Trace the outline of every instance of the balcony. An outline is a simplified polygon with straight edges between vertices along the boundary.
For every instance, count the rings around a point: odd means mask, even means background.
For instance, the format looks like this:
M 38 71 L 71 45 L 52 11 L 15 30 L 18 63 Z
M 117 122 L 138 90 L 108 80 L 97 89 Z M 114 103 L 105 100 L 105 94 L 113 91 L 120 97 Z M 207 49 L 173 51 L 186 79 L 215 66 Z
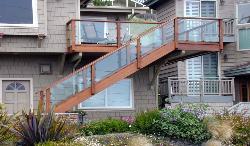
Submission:
M 149 31 L 158 25 L 164 24 L 164 22 L 160 23 L 150 22 L 138 22 L 104 21 L 78 20 L 72 20 L 67 23 L 67 47 L 70 52 L 103 52 L 107 53 L 115 50 L 121 46 L 138 37 L 144 33 Z M 199 50 L 206 49 L 204 50 L 211 48 L 211 52 L 214 47 L 216 49 L 219 45 L 222 50 L 223 46 L 223 40 L 222 23 L 221 19 L 201 18 L 194 18 L 178 17 L 173 21 L 167 22 L 169 26 L 161 28 L 163 29 L 160 37 L 167 40 L 173 36 L 178 43 L 176 43 L 176 48 L 182 48 L 182 50 L 189 49 L 195 47 Z M 216 43 L 220 41 L 220 44 Z
M 174 77 L 170 77 L 168 80 L 168 92 L 169 90 L 168 96 L 169 96 L 172 103 L 179 102 L 188 102 L 197 103 L 201 102 L 208 103 L 232 102 L 235 98 L 234 83 L 234 78 L 211 78 L 191 79 Z M 166 86 L 162 86 L 160 90 L 165 90 Z
M 69 51 L 72 52 L 105 52 L 105 53 L 113 51 L 122 45 L 135 38 L 140 34 L 147 30 L 156 26 L 161 23 L 141 22 L 133 22 L 111 21 L 101 21 L 81 20 L 72 20 L 67 23 L 67 46 Z
M 235 33 L 235 28 L 234 23 L 235 25 L 235 20 L 230 18 L 225 18 L 224 20 L 223 18 L 224 28 L 223 26 L 224 30 L 224 42 L 235 42 L 235 35 L 234 37 Z

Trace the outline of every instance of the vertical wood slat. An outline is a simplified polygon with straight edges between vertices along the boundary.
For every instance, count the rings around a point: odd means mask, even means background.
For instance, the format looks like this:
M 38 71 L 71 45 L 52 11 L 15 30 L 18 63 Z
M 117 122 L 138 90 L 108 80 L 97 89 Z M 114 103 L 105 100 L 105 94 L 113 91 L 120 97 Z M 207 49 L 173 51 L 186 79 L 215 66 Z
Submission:
M 137 68 L 140 69 L 141 67 L 141 42 L 139 37 L 137 40 L 137 48 L 136 46 L 137 54 Z
M 92 65 L 91 66 L 91 94 L 94 95 L 95 93 L 95 74 L 96 76 L 95 71 L 95 64 L 94 64 Z
M 175 18 L 174 21 L 174 36 L 175 48 L 177 48 L 178 40 L 178 18 Z
M 120 48 L 121 46 L 121 23 L 120 22 L 116 22 L 116 25 L 117 29 L 116 27 L 117 31 L 117 47 Z
M 71 37 L 72 41 L 71 39 L 72 43 L 72 50 L 74 50 L 76 45 L 76 39 L 75 41 L 76 33 L 76 21 L 74 20 L 72 20 L 71 25 Z
M 223 24 L 223 20 L 221 19 L 217 20 L 219 21 L 219 40 L 220 46 L 220 50 L 223 50 L 223 39 L 224 35 Z
M 40 93 L 39 97 L 40 95 L 39 99 L 40 97 L 39 102 L 39 108 L 40 112 L 43 112 L 44 110 L 44 91 L 40 91 Z
M 50 88 L 49 88 L 47 89 L 46 90 L 46 112 L 48 113 L 51 109 L 51 95 Z

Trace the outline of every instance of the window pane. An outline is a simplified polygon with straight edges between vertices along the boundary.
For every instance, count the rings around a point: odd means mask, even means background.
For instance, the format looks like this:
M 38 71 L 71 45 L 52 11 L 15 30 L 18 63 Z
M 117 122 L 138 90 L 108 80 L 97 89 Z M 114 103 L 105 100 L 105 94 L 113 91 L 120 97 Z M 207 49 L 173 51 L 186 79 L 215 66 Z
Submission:
M 32 4 L 32 0 L 0 0 L 0 23 L 5 24 L 33 24 L 33 15 Z
M 105 102 L 106 90 L 103 91 L 93 96 L 85 101 L 81 103 L 81 107 L 105 107 Z
M 203 56 L 203 69 L 204 77 L 217 77 L 218 75 L 218 58 L 217 53 L 212 53 L 214 54 L 208 54 Z
M 195 0 L 191 0 L 193 1 L 187 1 L 186 4 L 186 16 L 191 17 L 199 17 L 200 15 L 200 2 Z
M 250 3 L 245 3 L 247 4 L 239 4 L 238 7 L 238 23 L 241 24 L 250 23 L 250 10 L 249 12 L 250 7 Z
M 109 107 L 129 107 L 130 105 L 131 85 L 131 80 L 125 79 L 127 80 L 123 80 L 115 84 L 108 88 L 107 94 L 108 104 Z
M 250 40 L 249 42 L 250 38 L 250 29 L 239 29 L 239 49 L 241 50 L 250 49 Z
M 213 1 L 202 1 L 201 4 L 201 16 L 204 17 L 216 17 L 216 5 L 214 4 L 217 4 Z

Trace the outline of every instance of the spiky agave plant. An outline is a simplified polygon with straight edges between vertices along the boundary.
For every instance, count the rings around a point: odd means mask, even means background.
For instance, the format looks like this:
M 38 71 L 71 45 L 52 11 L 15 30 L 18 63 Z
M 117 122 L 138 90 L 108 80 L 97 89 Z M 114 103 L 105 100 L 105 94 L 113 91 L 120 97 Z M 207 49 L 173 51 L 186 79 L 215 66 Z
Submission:
M 13 126 L 11 122 L 12 120 L 12 116 L 9 116 L 5 110 L 3 105 L 1 103 L 0 106 L 0 144 L 4 144 L 6 142 L 12 141 L 14 139 L 14 135 L 9 131 L 12 126 Z
M 20 138 L 20 139 L 24 144 L 29 146 L 33 146 L 37 143 L 41 143 L 49 141 L 55 141 L 62 140 L 66 138 L 68 138 L 73 135 L 74 131 L 74 125 L 71 124 L 67 122 L 67 119 L 60 117 L 62 118 L 56 118 L 52 110 L 49 113 L 42 115 L 40 111 L 38 109 L 37 115 L 36 115 L 30 111 L 31 112 L 25 113 L 23 110 L 22 114 L 17 120 L 16 126 L 12 129 L 11 130 L 16 136 Z

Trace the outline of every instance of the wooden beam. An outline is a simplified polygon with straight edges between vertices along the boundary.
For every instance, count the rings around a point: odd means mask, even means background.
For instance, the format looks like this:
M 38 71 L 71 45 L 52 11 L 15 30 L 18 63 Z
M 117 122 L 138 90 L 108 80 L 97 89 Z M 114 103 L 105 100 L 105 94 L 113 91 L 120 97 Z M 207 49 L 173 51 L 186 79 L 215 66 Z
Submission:
M 219 38 L 220 50 L 222 51 L 224 47 L 223 45 L 224 41 L 223 43 L 224 33 L 223 25 L 223 21 L 221 18 L 219 21 Z
M 117 47 L 119 46 L 107 45 L 99 45 L 97 44 L 93 45 L 87 44 L 83 44 L 81 45 L 75 45 L 74 49 L 73 46 L 71 50 L 71 51 L 76 52 L 85 52 L 92 53 L 90 52 L 95 53 L 106 53 L 111 52 L 119 48 Z
M 95 93 L 97 93 L 108 87 L 113 84 L 131 75 L 139 70 L 141 70 L 137 68 L 137 61 L 134 62 L 121 69 L 104 79 L 96 83 L 95 84 Z M 70 97 L 66 100 L 57 105 L 55 109 L 55 112 L 64 112 L 69 110 L 73 107 L 77 105 L 83 101 L 89 98 L 92 94 L 91 87 L 90 87 Z M 145 67 L 150 64 L 164 56 L 171 52 L 175 50 L 174 46 L 174 42 L 173 42 L 156 49 L 151 53 L 147 54 L 147 55 L 142 57 L 142 62 L 141 67 Z
M 220 47 L 218 43 L 194 43 L 190 42 L 186 43 L 181 43 L 179 42 L 176 47 L 177 47 L 178 50 L 194 51 L 196 50 L 197 51 L 210 51 L 214 52 L 216 51 L 220 51 Z
M 73 50 L 75 48 L 76 42 L 75 38 L 76 34 L 76 25 L 75 27 L 76 23 L 75 25 L 76 21 L 74 20 L 72 20 L 71 23 L 71 40 L 72 38 L 71 42 L 72 44 L 71 45 Z
M 51 109 L 51 95 L 50 88 L 49 88 L 47 89 L 46 90 L 46 112 L 48 113 Z
M 118 20 L 118 22 L 116 22 L 116 24 L 117 30 L 116 28 L 117 32 L 117 43 L 118 49 L 121 45 L 121 24 Z

